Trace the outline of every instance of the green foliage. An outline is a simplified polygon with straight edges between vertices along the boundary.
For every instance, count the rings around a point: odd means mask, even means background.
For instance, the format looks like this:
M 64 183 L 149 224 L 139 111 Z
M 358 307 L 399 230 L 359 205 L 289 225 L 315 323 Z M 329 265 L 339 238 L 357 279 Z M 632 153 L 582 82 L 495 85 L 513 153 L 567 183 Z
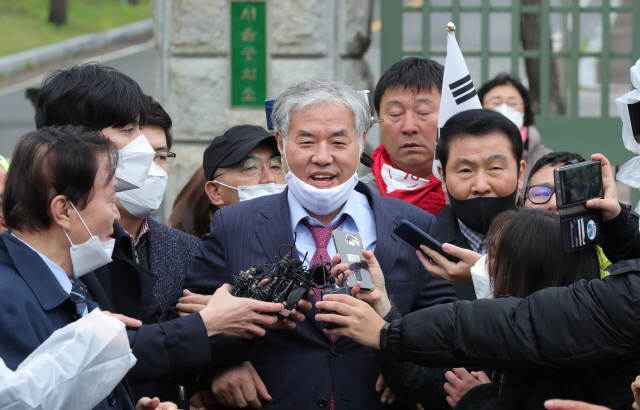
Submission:
M 68 0 L 67 23 L 59 28 L 52 24 L 47 22 L 49 10 L 49 0 L 0 0 L 0 56 L 6 55 L 60 41 L 87 33 L 99 32 L 151 17 L 150 6 L 150 0 L 140 0 L 137 6 L 129 6 L 126 1 L 116 0 Z

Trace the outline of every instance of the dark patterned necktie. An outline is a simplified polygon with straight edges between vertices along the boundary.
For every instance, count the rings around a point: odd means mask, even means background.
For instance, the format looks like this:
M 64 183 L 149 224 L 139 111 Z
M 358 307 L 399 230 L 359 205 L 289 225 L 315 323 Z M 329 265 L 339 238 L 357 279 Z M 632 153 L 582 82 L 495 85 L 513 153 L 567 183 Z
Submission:
M 302 223 L 310 230 L 316 245 L 316 250 L 310 262 L 310 267 L 313 265 L 332 261 L 327 250 L 327 246 L 331 238 L 331 233 L 346 220 L 348 214 L 343 214 L 336 223 L 329 227 L 312 227 L 307 220 L 303 218 Z M 314 298 L 316 302 L 321 301 L 321 291 L 317 288 L 318 284 L 314 284 Z M 332 390 L 330 402 L 330 410 L 335 410 L 335 398 L 334 393 Z M 332 342 L 335 342 L 337 335 L 330 335 Z M 325 277 L 330 273 L 325 271 Z
M 86 288 L 81 282 L 76 279 L 71 280 L 72 285 L 72 289 L 70 295 L 75 303 L 77 313 L 80 318 L 85 316 L 88 314 L 87 295 Z

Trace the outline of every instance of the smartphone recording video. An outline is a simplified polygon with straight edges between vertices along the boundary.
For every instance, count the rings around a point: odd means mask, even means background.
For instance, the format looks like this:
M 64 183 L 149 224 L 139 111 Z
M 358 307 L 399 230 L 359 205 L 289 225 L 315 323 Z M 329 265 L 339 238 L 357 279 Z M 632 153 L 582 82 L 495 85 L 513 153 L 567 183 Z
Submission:
M 603 197 L 602 174 L 602 169 L 600 161 L 588 161 L 556 168 L 554 171 L 558 207 L 565 207 L 585 202 L 589 199 Z

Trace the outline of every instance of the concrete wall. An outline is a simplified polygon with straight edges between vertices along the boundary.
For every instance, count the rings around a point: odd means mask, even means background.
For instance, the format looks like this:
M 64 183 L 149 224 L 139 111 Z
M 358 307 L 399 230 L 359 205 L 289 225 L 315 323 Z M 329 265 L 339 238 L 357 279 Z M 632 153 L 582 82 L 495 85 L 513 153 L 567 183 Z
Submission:
M 162 57 L 154 71 L 154 94 L 169 113 L 174 121 L 174 151 L 179 155 L 172 166 L 165 202 L 165 215 L 169 215 L 175 197 L 202 161 L 202 153 L 211 140 L 232 126 L 247 123 L 266 127 L 265 109 L 242 109 L 230 107 L 230 19 L 229 0 L 156 0 L 152 6 L 156 46 Z M 267 0 L 267 96 L 272 99 L 293 83 L 314 76 L 339 78 L 353 83 L 357 89 L 373 89 L 374 81 L 368 63 L 362 58 L 371 41 L 370 30 L 373 0 Z

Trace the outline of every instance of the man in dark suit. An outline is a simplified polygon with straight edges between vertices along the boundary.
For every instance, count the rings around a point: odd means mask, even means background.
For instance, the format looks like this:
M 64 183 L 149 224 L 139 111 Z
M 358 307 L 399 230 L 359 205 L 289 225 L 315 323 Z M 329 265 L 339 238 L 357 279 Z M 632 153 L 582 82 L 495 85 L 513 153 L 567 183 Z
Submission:
M 0 356 L 12 371 L 56 330 L 63 327 L 97 307 L 96 303 L 88 298 L 85 287 L 77 280 L 78 276 L 109 260 L 109 255 L 100 244 L 108 244 L 113 223 L 119 216 L 113 204 L 115 189 L 114 169 L 111 161 L 112 145 L 97 132 L 83 134 L 81 128 L 68 127 L 60 129 L 45 129 L 25 135 L 15 149 L 12 166 L 6 182 L 3 206 L 5 221 L 10 230 L 3 233 L 0 239 L 0 290 L 4 296 L 0 300 L 2 315 L 0 319 Z M 94 408 L 107 409 L 134 409 L 135 403 L 124 380 Z
M 386 284 L 391 300 L 403 315 L 415 310 L 455 300 L 455 294 L 448 282 L 431 277 L 417 260 L 414 249 L 391 232 L 402 217 L 436 237 L 435 217 L 402 200 L 374 196 L 368 188 L 357 180 L 357 170 L 370 120 L 368 106 L 352 88 L 338 81 L 311 79 L 292 86 L 276 99 L 272 116 L 279 148 L 287 173 L 288 188 L 285 192 L 240 203 L 222 209 L 215 214 L 211 224 L 211 233 L 203 239 L 202 248 L 188 271 L 184 286 L 195 292 L 210 293 L 226 282 L 229 276 L 278 256 L 281 245 L 294 245 L 293 255 L 307 266 L 323 261 L 328 262 L 335 253 L 330 233 L 335 229 L 360 233 L 364 248 L 374 252 L 387 274 Z M 340 409 L 360 408 L 373 409 L 384 407 L 375 386 L 380 373 L 369 351 L 347 338 L 332 338 L 323 331 L 322 324 L 314 320 L 315 306 L 296 330 L 275 331 L 254 342 L 249 361 L 258 373 L 254 375 L 246 366 L 217 374 L 214 382 L 224 386 L 227 394 L 237 398 L 222 397 L 228 405 L 261 407 L 261 403 L 255 397 L 257 391 L 275 409 L 323 408 Z
M 452 137 L 438 149 L 442 152 L 441 163 L 438 167 L 439 172 L 443 177 L 443 189 L 448 201 L 448 205 L 435 216 L 438 222 L 438 238 L 441 243 L 450 243 L 461 248 L 472 250 L 483 255 L 487 254 L 486 234 L 495 216 L 504 210 L 514 206 L 525 206 L 518 194 L 523 187 L 525 163 L 522 159 L 523 146 L 519 131 L 513 123 L 500 114 L 490 110 L 479 109 L 461 112 L 448 120 L 441 133 Z M 476 300 L 474 286 L 469 283 L 457 283 L 453 286 L 461 300 Z

